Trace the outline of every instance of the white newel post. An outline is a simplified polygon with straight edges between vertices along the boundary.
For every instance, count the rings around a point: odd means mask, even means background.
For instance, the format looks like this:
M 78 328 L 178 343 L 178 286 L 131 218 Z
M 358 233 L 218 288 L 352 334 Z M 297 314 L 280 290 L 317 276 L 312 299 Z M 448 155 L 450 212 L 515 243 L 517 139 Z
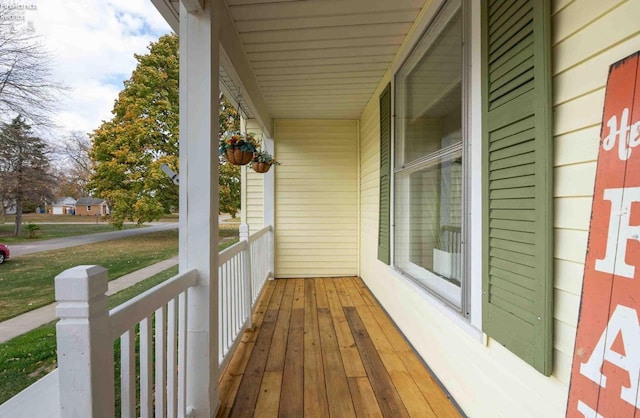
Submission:
M 248 224 L 244 223 L 241 223 L 239 229 L 239 237 L 240 241 L 248 241 L 249 235 L 249 228 Z
M 78 266 L 67 270 L 55 277 L 55 297 L 58 302 L 56 313 L 60 320 L 57 324 L 57 348 L 60 397 L 60 418 L 79 418 L 84 417 L 101 418 L 114 417 L 114 375 L 113 342 L 110 338 L 106 292 L 108 287 L 108 277 L 106 269 L 99 266 Z
M 188 290 L 186 390 L 186 407 L 198 417 L 210 417 L 215 415 L 218 407 L 218 276 L 218 151 L 219 39 L 219 17 L 225 10 L 221 0 L 210 0 L 205 2 L 201 12 L 189 13 L 182 2 L 180 9 L 180 218 L 179 264 L 181 273 L 193 268 L 198 270 L 198 284 Z
M 243 267 L 244 275 L 242 279 L 245 287 L 245 314 L 248 318 L 248 327 L 250 328 L 253 326 L 252 321 L 252 310 L 253 288 L 253 281 L 251 253 L 251 249 L 248 242 L 250 233 L 248 224 L 242 223 L 239 228 L 239 239 L 246 244 L 246 250 L 243 259 Z

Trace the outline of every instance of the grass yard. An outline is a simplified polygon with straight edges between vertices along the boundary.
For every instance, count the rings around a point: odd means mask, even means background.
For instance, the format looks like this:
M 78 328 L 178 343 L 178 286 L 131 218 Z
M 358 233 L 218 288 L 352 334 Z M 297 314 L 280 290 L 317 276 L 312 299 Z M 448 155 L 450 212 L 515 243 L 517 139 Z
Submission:
M 56 348 L 56 331 L 55 321 L 26 333 L 0 345 L 0 403 L 3 403 L 53 370 L 57 367 Z M 179 268 L 175 266 L 109 297 L 109 309 L 113 308 L 138 295 L 177 274 Z M 238 224 L 220 227 L 220 239 L 219 252 L 238 241 Z M 157 234 L 175 233 L 176 237 L 167 236 L 163 237 L 156 234 L 148 234 L 143 237 L 155 236 L 156 241 L 166 243 L 176 241 L 177 251 L 177 231 L 168 231 Z M 12 259 L 0 268 L 0 300 L 7 300 L 2 291 L 4 287 L 3 273 L 5 267 L 9 266 L 19 259 Z M 131 248 L 134 243 L 128 242 L 124 247 Z M 105 242 L 90 245 L 104 245 L 110 242 Z M 100 261 L 97 263 L 107 267 L 105 262 Z M 130 239 L 110 241 L 114 243 Z M 110 278 L 114 278 L 112 274 L 110 269 Z
M 56 348 L 56 337 L 55 322 L 52 322 L 0 345 L 0 403 L 3 403 L 57 367 Z M 131 287 L 109 297 L 109 308 L 115 307 L 177 274 L 178 270 L 177 266 L 155 275 Z
M 32 213 L 27 214 L 23 214 L 22 219 L 23 225 L 29 222 L 38 223 L 48 222 L 55 223 L 96 223 L 96 216 L 85 216 L 63 215 L 40 214 Z M 15 221 L 15 215 L 6 215 L 4 220 L 8 224 L 13 224 Z M 98 222 L 102 224 L 108 224 L 108 217 L 98 217 Z
M 62 249 L 38 253 L 12 258 L 0 267 L 0 322 L 20 314 L 54 302 L 54 277 L 66 269 L 79 265 L 98 264 L 108 269 L 110 280 L 171 257 L 178 253 L 178 230 L 153 233 Z
M 110 225 L 102 223 L 98 224 L 81 223 L 73 224 L 39 224 L 33 223 L 41 229 L 35 231 L 35 238 L 29 238 L 29 232 L 26 228 L 26 224 L 23 224 L 23 230 L 21 236 L 17 237 L 13 235 L 14 228 L 14 224 L 0 224 L 0 242 L 7 244 L 22 244 L 42 240 L 84 235 L 105 232 L 112 232 L 118 229 Z M 136 228 L 139 226 L 125 224 L 122 229 L 131 229 Z

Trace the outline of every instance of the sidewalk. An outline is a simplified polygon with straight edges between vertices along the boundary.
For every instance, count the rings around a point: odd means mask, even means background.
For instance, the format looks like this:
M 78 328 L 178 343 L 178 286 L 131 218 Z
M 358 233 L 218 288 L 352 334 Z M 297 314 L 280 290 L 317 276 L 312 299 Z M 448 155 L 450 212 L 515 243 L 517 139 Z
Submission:
M 0 343 L 3 343 L 13 338 L 52 321 L 56 320 L 55 309 L 56 304 L 53 303 L 23 314 L 0 323 Z M 109 282 L 108 290 L 106 294 L 111 295 L 116 293 L 154 275 L 178 264 L 178 256 L 162 261 L 118 278 Z

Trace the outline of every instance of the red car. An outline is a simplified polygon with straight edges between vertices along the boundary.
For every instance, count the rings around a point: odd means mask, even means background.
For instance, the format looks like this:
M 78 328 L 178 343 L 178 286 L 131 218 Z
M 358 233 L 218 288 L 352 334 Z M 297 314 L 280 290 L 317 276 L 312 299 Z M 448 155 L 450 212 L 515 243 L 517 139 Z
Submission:
M 0 264 L 4 263 L 10 256 L 10 252 L 9 247 L 4 244 L 0 244 Z

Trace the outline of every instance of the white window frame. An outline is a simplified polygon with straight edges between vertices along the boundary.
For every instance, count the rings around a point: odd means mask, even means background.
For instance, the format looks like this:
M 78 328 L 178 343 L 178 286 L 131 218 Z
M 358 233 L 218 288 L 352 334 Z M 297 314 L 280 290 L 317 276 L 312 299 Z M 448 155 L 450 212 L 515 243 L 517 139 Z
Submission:
M 482 329 L 482 154 L 481 67 L 481 34 L 480 3 L 462 1 L 463 13 L 463 39 L 467 46 L 463 53 L 463 65 L 466 70 L 463 74 L 463 96 L 462 100 L 463 114 L 463 164 L 465 168 L 465 186 L 464 190 L 465 214 L 463 230 L 464 252 L 462 269 L 465 283 L 463 290 L 463 308 L 462 312 L 413 280 L 393 267 L 395 258 L 395 181 L 391 181 L 391 197 L 392 201 L 390 206 L 392 223 L 390 240 L 392 268 L 395 276 L 406 281 L 432 306 L 479 340 L 483 338 Z M 430 3 L 409 39 L 405 48 L 398 56 L 392 68 L 391 77 L 391 105 L 395 116 L 395 77 L 405 61 L 422 38 L 447 0 L 437 0 Z M 391 122 L 392 148 L 391 163 L 393 174 L 395 167 L 395 117 Z

